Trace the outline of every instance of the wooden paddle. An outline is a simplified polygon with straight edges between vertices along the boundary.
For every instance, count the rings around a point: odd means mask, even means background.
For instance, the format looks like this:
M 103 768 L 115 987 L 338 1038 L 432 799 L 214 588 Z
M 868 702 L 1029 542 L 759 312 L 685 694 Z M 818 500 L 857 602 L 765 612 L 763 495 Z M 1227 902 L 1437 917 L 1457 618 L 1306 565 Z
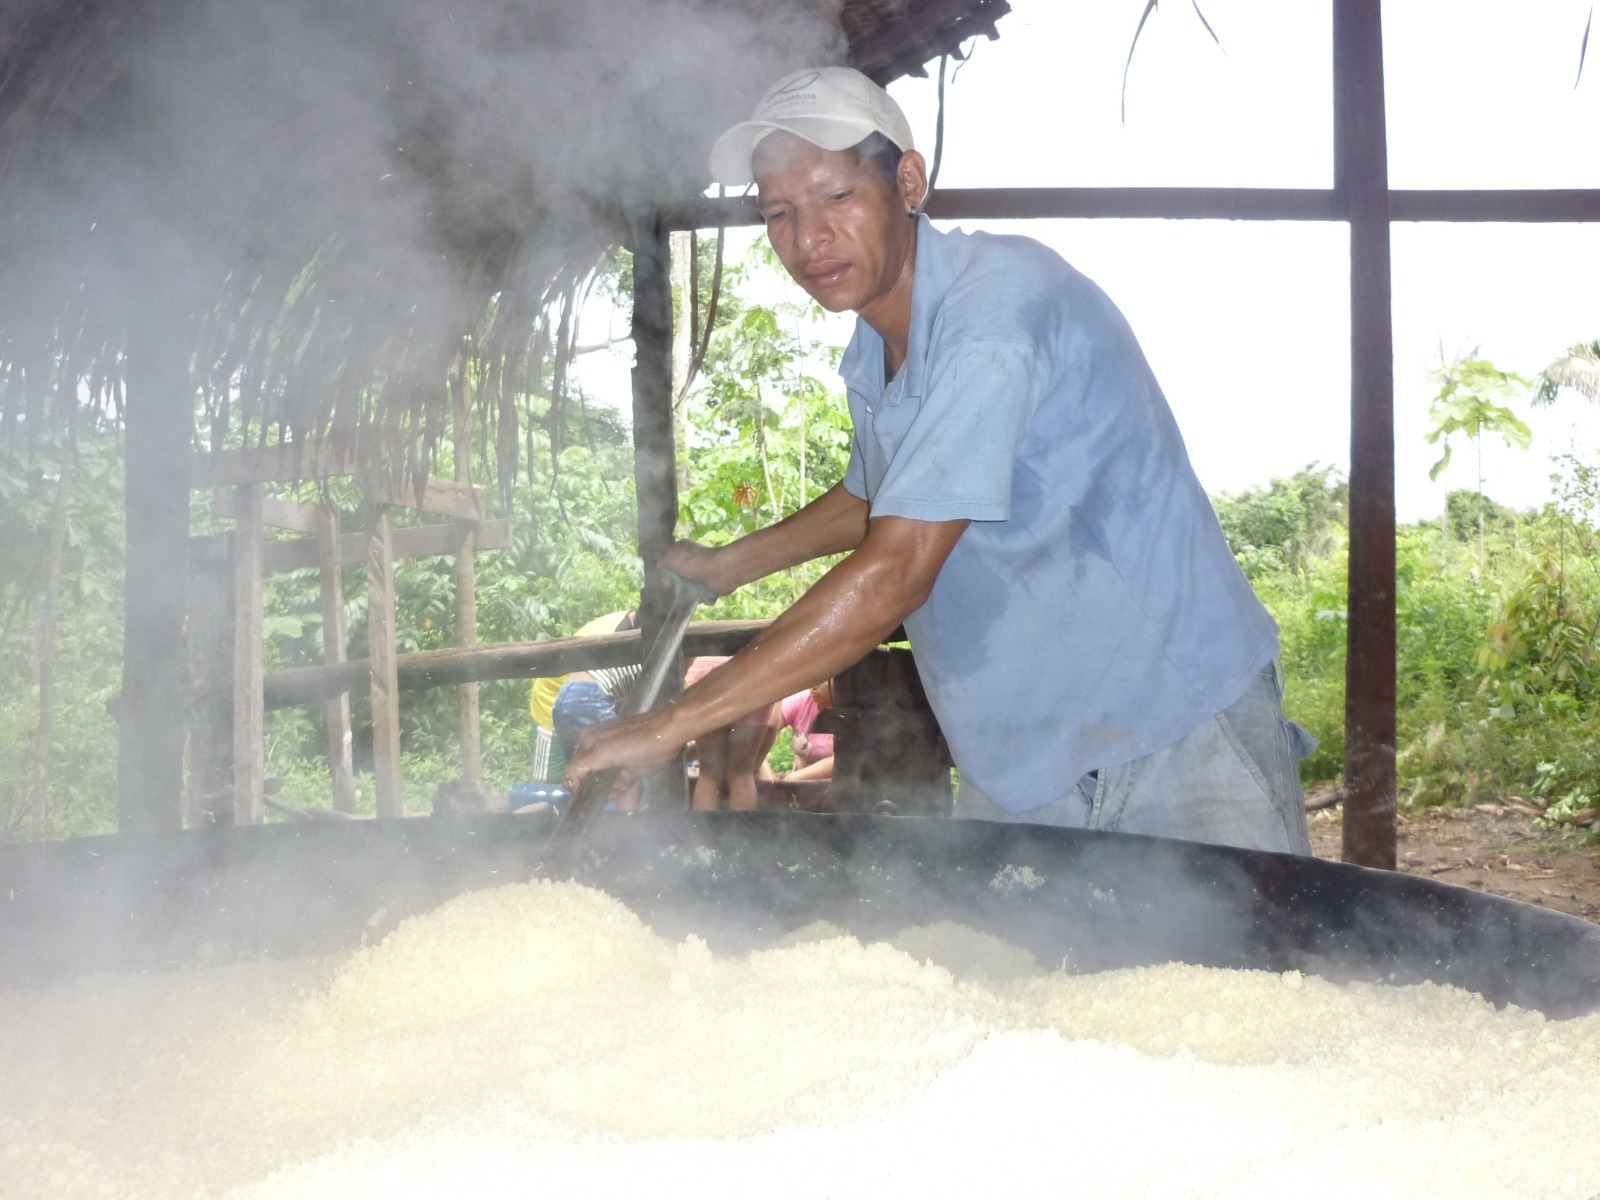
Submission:
M 637 715 L 655 707 L 667 685 L 694 610 L 701 604 L 715 599 L 715 594 L 701 582 L 686 580 L 668 571 L 672 591 L 666 615 L 636 684 L 619 709 L 619 718 Z M 591 773 L 584 781 L 559 819 L 545 850 L 545 874 L 568 873 L 575 850 L 598 812 L 602 810 L 616 782 L 618 770 L 614 768 Z

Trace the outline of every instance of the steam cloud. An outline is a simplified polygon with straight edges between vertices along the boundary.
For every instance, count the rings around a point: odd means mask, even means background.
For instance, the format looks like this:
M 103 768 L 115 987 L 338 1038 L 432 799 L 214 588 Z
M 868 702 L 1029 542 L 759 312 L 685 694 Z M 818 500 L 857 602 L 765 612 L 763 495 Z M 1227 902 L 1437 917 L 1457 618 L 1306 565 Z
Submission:
M 626 218 L 700 193 L 709 143 L 778 73 L 797 64 L 838 60 L 844 46 L 830 5 L 741 0 L 186 0 L 105 6 L 30 54 L 31 83 L 13 89 L 0 119 L 0 363 L 48 340 L 64 308 L 83 310 L 81 337 L 116 341 L 130 314 L 159 296 L 185 322 L 231 295 L 226 321 L 270 322 L 272 301 L 314 262 L 323 311 L 337 311 L 378 368 L 385 350 L 421 335 L 446 342 L 492 294 L 539 296 L 560 264 L 591 258 L 624 235 Z M 11 4 L 23 29 L 49 0 Z

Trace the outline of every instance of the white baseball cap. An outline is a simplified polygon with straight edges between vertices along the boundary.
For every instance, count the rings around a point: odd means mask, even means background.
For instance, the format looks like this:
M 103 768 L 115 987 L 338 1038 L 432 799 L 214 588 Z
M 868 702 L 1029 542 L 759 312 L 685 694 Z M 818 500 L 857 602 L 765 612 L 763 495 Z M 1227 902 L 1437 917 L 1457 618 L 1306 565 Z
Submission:
M 858 70 L 842 67 L 823 67 L 791 72 L 763 96 L 748 121 L 735 125 L 719 137 L 710 153 L 710 169 L 714 181 L 729 186 L 746 186 L 754 181 L 752 162 L 754 151 L 761 141 L 774 131 L 786 131 L 829 151 L 848 149 L 878 132 L 904 152 L 913 149 L 911 128 L 902 110 L 886 91 Z

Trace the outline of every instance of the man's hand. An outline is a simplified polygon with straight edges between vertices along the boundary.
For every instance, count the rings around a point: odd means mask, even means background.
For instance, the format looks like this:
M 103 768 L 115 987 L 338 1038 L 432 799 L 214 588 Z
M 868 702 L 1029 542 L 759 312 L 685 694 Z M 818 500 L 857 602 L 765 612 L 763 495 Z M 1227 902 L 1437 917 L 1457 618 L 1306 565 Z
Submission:
M 596 771 L 614 767 L 618 769 L 618 786 L 630 785 L 668 764 L 689 738 L 676 732 L 673 706 L 668 704 L 644 714 L 590 725 L 581 732 L 573 757 L 565 768 L 562 785 L 575 795 L 587 777 Z
M 741 577 L 741 565 L 738 561 L 737 553 L 732 546 L 710 547 L 688 540 L 678 540 L 659 556 L 658 565 L 664 570 L 673 572 L 685 580 L 702 583 L 718 596 L 725 596 L 750 580 Z

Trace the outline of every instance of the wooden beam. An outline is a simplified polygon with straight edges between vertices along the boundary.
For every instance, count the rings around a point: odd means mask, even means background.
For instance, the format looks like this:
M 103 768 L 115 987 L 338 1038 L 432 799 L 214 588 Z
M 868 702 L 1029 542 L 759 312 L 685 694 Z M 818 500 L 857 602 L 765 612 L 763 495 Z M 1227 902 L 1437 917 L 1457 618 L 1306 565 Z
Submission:
M 407 481 L 382 477 L 369 482 L 368 493 L 373 501 L 391 506 L 407 508 L 466 521 L 482 521 L 486 514 L 483 488 L 450 480 L 429 478 L 420 492 Z
M 926 209 L 932 218 L 946 220 L 1085 219 L 1174 219 L 1298 221 L 1343 221 L 1348 209 L 1338 189 L 1192 188 L 1096 188 L 1000 188 L 940 189 L 931 196 Z M 1500 189 L 1420 190 L 1389 191 L 1390 220 L 1413 222 L 1476 222 L 1531 223 L 1600 221 L 1600 189 L 1504 190 Z M 664 225 L 670 230 L 760 225 L 760 216 L 751 197 L 699 198 L 682 203 L 665 216 Z
M 1569 189 L 1519 190 L 1499 189 L 1495 190 L 1396 190 L 1389 192 L 1390 221 L 1425 222 L 1498 222 L 1505 223 L 1600 222 L 1600 189 Z
M 233 658 L 232 804 L 234 825 L 260 824 L 264 817 L 264 688 L 262 536 L 262 484 L 241 485 L 232 502 L 237 521 L 231 550 L 233 566 L 234 645 Z
M 933 219 L 1109 218 L 1322 221 L 1338 219 L 1338 199 L 1334 191 L 1311 189 L 1191 188 L 1009 188 L 934 192 L 926 208 Z
M 641 634 L 637 631 L 583 638 L 568 638 L 400 654 L 396 659 L 396 685 L 401 691 L 503 679 L 525 679 L 566 674 L 575 670 L 627 665 L 641 662 Z M 335 667 L 319 666 L 286 669 L 270 673 L 264 681 L 264 700 L 267 710 L 326 701 L 331 697 L 369 686 L 370 660 L 352 660 Z M 732 655 L 768 626 L 766 620 L 694 622 L 684 639 L 685 655 Z
M 198 488 L 220 488 L 255 483 L 292 482 L 356 474 L 357 457 L 352 446 L 323 439 L 312 439 L 260 447 L 251 447 L 199 453 L 193 456 L 192 485 Z
M 398 559 L 426 557 L 456 554 L 459 547 L 459 524 L 453 523 L 407 526 L 391 529 L 391 554 Z M 263 568 L 268 572 L 314 568 L 319 566 L 318 547 L 313 539 L 271 539 L 264 543 Z M 511 543 L 510 520 L 502 518 L 477 524 L 474 549 L 481 551 L 507 548 Z M 339 562 L 344 563 L 365 563 L 367 556 L 367 535 L 360 533 L 342 534 L 339 540 Z
M 1345 199 L 1351 247 L 1351 463 L 1349 481 L 1349 558 L 1347 622 L 1345 789 L 1342 858 L 1360 865 L 1392 869 L 1396 866 L 1397 776 L 1394 410 L 1390 221 L 1380 0 L 1337 0 L 1333 7 L 1336 162 L 1336 186 Z
M 390 537 L 390 512 L 387 505 L 376 503 L 370 505 L 368 548 L 368 594 L 369 684 L 371 704 L 373 769 L 376 795 L 376 812 L 379 817 L 403 816 L 403 792 L 400 765 L 399 694 L 396 661 L 397 653 L 392 549 Z
M 266 527 L 286 530 L 313 536 L 318 529 L 318 515 L 322 506 L 301 504 L 278 497 L 262 495 L 260 512 L 261 524 Z M 213 510 L 217 516 L 238 520 L 239 510 L 238 492 L 234 489 L 218 489 L 214 494 Z

